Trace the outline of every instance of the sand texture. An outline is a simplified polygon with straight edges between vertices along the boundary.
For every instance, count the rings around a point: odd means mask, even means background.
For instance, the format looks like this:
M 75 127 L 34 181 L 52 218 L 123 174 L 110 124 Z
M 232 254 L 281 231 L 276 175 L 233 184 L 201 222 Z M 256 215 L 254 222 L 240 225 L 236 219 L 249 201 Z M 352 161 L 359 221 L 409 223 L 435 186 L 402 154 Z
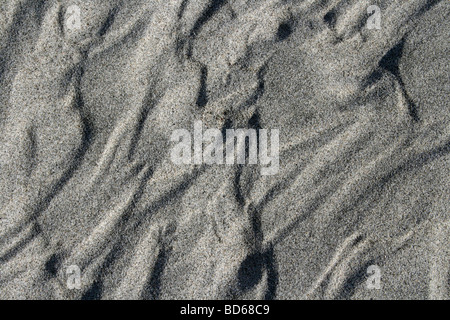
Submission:
M 449 68 L 450 0 L 166 0 L 0 0 L 0 299 L 450 299 L 450 137 Z M 191 131 L 198 120 L 207 128 L 279 129 L 279 171 L 272 175 L 261 175 L 261 165 L 175 164 L 171 158 L 171 135 L 177 128 Z M 369 29 L 367 8 L 373 4 L 381 9 L 380 29 Z M 77 266 L 81 272 L 79 288 L 70 288 L 68 267 Z M 79 7 L 80 26 L 68 25 L 69 6 Z M 380 270 L 379 288 L 370 288 L 371 265 Z

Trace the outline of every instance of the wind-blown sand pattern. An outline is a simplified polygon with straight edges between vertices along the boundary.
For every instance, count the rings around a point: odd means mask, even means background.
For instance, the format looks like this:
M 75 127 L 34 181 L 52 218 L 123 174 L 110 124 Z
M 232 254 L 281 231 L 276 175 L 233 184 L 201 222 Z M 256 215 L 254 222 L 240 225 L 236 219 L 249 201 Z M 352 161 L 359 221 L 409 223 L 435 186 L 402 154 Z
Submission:
M 449 169 L 450 151 L 449 65 L 450 1 L 427 0 L 303 0 L 172 0 L 168 1 L 146 0 L 8 0 L 0 2 L 0 299 L 448 299 L 450 275 Z M 179 128 L 191 129 L 199 119 L 208 128 L 280 129 L 280 167 L 277 175 L 262 176 L 257 165 L 175 165 L 170 159 L 170 133 Z M 72 4 L 81 9 L 81 28 L 67 28 L 65 13 Z M 68 289 L 66 268 L 75 265 L 81 269 L 81 289 Z M 367 29 L 368 6 L 377 5 L 381 10 L 381 29 Z M 381 270 L 381 289 L 369 290 L 367 268 L 373 264 Z

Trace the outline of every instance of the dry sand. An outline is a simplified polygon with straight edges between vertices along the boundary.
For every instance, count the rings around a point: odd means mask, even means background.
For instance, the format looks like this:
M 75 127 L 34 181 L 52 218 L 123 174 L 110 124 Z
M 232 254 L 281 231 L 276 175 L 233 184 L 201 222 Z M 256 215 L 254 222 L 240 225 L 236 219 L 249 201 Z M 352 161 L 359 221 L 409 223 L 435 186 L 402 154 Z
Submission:
M 301 0 L 172 0 L 168 1 L 146 0 L 2 0 L 0 10 L 0 299 L 448 299 L 450 274 L 449 167 L 450 154 L 449 67 L 450 2 L 426 0 Z M 199 119 L 209 128 L 280 129 L 280 167 L 277 175 L 262 176 L 257 165 L 173 165 L 170 136 L 174 129 L 191 129 Z M 377 4 L 381 10 L 381 29 L 367 29 L 368 6 Z M 80 28 L 68 27 L 66 13 L 71 4 L 80 7 Z M 67 267 L 78 266 L 81 272 L 80 289 L 69 289 Z M 380 289 L 370 289 L 368 268 L 373 265 L 380 271 Z

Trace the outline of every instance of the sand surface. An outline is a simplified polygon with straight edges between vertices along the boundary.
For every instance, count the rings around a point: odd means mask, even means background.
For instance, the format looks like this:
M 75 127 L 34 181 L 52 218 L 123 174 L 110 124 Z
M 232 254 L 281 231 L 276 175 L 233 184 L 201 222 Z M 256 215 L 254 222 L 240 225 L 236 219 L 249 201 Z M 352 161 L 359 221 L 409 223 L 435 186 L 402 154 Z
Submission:
M 448 299 L 450 275 L 450 139 L 449 69 L 450 2 L 446 0 L 300 0 L 150 0 L 1 0 L 0 13 L 0 299 Z M 191 130 L 200 119 L 206 128 L 279 129 L 279 173 L 262 176 L 260 165 L 174 164 L 171 158 L 171 133 L 177 129 Z M 381 11 L 380 29 L 368 29 L 368 6 L 377 5 Z M 79 28 L 68 24 L 68 9 L 75 4 L 80 10 Z M 70 288 L 71 265 L 80 269 L 79 288 Z M 379 288 L 370 287 L 372 267 L 379 271 Z

